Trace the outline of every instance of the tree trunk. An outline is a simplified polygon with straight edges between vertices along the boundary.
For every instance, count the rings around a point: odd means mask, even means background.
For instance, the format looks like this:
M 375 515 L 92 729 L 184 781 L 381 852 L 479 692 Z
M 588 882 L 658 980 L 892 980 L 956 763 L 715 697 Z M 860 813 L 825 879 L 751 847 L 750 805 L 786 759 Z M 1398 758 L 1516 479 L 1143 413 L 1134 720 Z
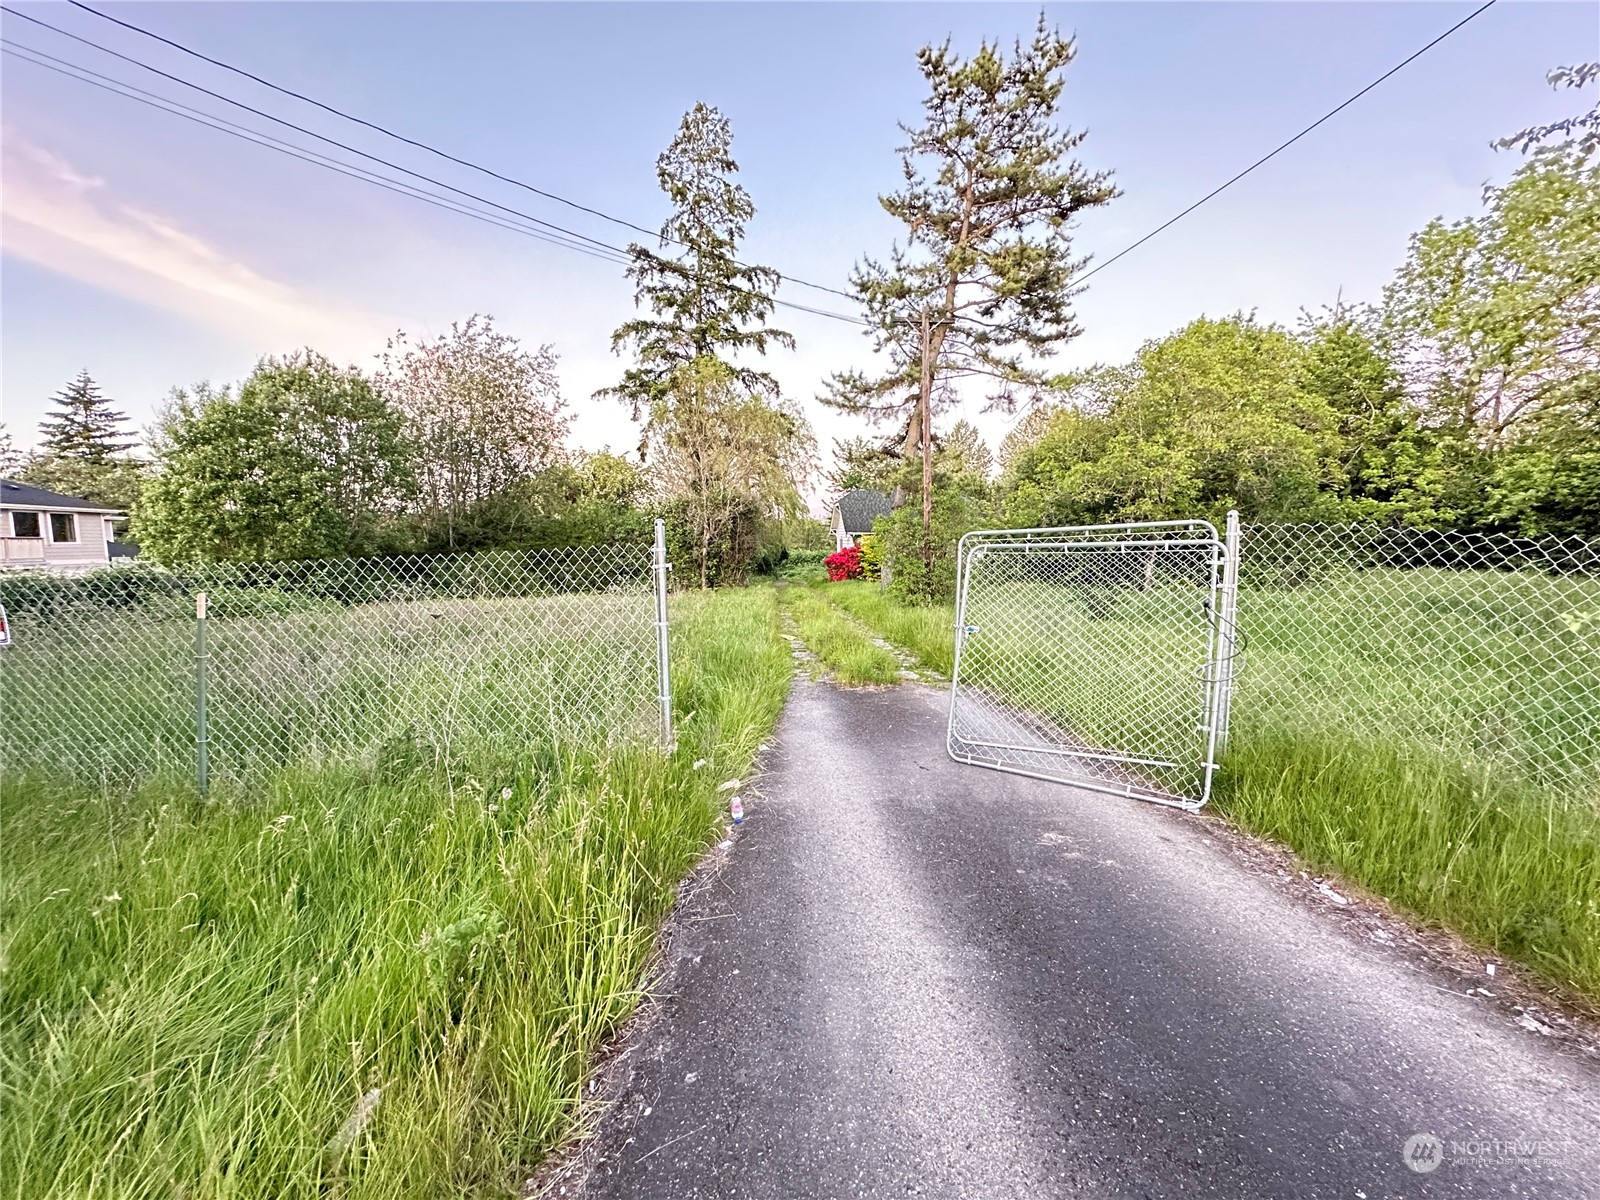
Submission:
M 931 586 L 931 573 L 933 561 L 933 548 L 931 536 L 932 482 L 931 419 L 931 340 L 928 315 L 924 309 L 922 320 L 922 363 L 919 400 L 922 470 L 922 511 L 923 555 L 928 574 L 924 586 Z

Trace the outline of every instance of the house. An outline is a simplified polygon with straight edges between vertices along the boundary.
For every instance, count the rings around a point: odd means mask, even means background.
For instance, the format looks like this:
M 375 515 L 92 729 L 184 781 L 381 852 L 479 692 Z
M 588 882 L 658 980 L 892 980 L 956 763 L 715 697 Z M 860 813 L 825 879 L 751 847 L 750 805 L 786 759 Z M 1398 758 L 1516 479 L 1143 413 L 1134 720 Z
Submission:
M 116 509 L 9 480 L 0 480 L 0 569 L 28 568 L 55 571 L 79 571 L 108 566 L 113 557 L 127 557 L 130 548 L 114 541 L 113 524 L 125 515 Z
M 871 532 L 875 518 L 890 513 L 893 505 L 889 494 L 869 489 L 847 489 L 834 504 L 830 518 L 830 526 L 838 550 L 860 543 L 862 536 Z

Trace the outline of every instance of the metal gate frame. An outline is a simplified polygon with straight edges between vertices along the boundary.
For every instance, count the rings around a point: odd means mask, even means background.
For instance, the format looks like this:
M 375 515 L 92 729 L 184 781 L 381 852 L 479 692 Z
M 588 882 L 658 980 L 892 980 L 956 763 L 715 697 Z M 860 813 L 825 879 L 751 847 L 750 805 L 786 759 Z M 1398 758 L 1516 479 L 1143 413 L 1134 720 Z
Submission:
M 1226 743 L 1236 654 L 1239 535 L 1239 514 L 1229 511 L 1224 539 L 1209 521 L 1164 521 L 968 532 L 958 542 L 955 650 L 947 724 L 946 752 L 956 761 L 1193 811 L 1207 804 L 1218 758 Z M 1065 769 L 1055 774 L 1007 760 L 1007 754 L 1056 755 L 1061 761 L 1092 760 L 1111 765 L 1177 767 L 1185 765 L 1126 750 L 1106 750 L 1087 745 L 1023 745 L 1003 740 L 979 742 L 957 736 L 957 720 L 963 685 L 961 669 L 965 641 L 978 630 L 968 624 L 968 600 L 974 565 L 993 551 L 1066 552 L 1121 550 L 1191 550 L 1208 555 L 1209 585 L 1204 601 L 1207 617 L 1205 654 L 1196 671 L 1204 688 L 1197 742 L 1201 783 L 1198 796 L 1161 790 L 1130 775 L 1114 783 Z

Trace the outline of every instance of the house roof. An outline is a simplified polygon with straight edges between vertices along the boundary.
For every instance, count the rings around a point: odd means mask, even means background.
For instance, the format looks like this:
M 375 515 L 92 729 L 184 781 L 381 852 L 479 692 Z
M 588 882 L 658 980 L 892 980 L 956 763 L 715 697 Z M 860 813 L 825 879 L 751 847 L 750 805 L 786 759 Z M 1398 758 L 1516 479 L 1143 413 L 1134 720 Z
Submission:
M 85 499 L 69 496 L 9 480 L 0 480 L 0 505 L 33 508 L 59 509 L 94 512 L 121 513 L 119 509 L 93 503 Z
M 845 533 L 852 535 L 870 533 L 876 517 L 890 513 L 893 506 L 889 495 L 879 491 L 867 489 L 848 489 L 841 494 L 835 505 L 841 516 Z

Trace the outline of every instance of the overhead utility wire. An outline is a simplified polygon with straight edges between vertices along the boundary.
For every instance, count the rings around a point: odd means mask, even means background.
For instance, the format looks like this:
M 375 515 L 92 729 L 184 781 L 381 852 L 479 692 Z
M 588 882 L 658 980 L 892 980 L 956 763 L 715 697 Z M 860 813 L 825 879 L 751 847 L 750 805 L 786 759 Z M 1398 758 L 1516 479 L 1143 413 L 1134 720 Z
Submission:
M 325 156 L 138 88 L 52 56 L 9 39 L 0 39 L 0 51 L 20 60 L 221 132 L 373 185 L 469 217 L 619 265 L 625 265 L 627 261 L 498 216 L 472 208 L 451 199 Z
M 623 257 L 627 261 L 633 261 L 628 250 L 574 231 L 395 163 L 276 116 L 110 48 L 4 5 L 0 5 L 0 10 L 129 63 L 142 69 L 302 134 L 504 212 L 553 232 Z M 868 322 L 861 318 L 771 297 L 775 305 L 864 327 Z M 724 285 L 731 291 L 748 292 L 752 290 L 734 285 Z
M 1074 281 L 1078 285 L 1117 261 L 1194 211 L 1298 141 L 1362 97 L 1493 6 L 1498 0 L 1488 0 L 1484 4 L 1296 134 L 1167 221 Z
M 151 39 L 211 65 L 238 75 L 270 89 L 411 146 L 545 198 L 625 228 L 678 245 L 687 243 L 507 175 L 376 123 L 269 80 L 240 67 L 213 57 L 175 40 L 75 0 L 68 0 L 73 6 L 94 16 Z M 785 281 L 852 300 L 858 299 L 853 293 L 780 273 Z
M 487 205 L 602 249 L 626 255 L 627 250 L 498 203 L 304 127 L 125 54 L 1 4 L 0 11 L 16 16 L 166 79 L 247 112 L 348 152 Z
M 1498 0 L 1489 0 L 1450 27 L 1403 60 L 1262 157 L 1162 224 L 1074 281 L 1074 285 L 1079 285 L 1133 251 L 1200 207 L 1298 141 L 1417 59 L 1493 6 Z M 1037 397 L 1026 405 L 1007 431 L 1007 437 L 1037 404 Z

